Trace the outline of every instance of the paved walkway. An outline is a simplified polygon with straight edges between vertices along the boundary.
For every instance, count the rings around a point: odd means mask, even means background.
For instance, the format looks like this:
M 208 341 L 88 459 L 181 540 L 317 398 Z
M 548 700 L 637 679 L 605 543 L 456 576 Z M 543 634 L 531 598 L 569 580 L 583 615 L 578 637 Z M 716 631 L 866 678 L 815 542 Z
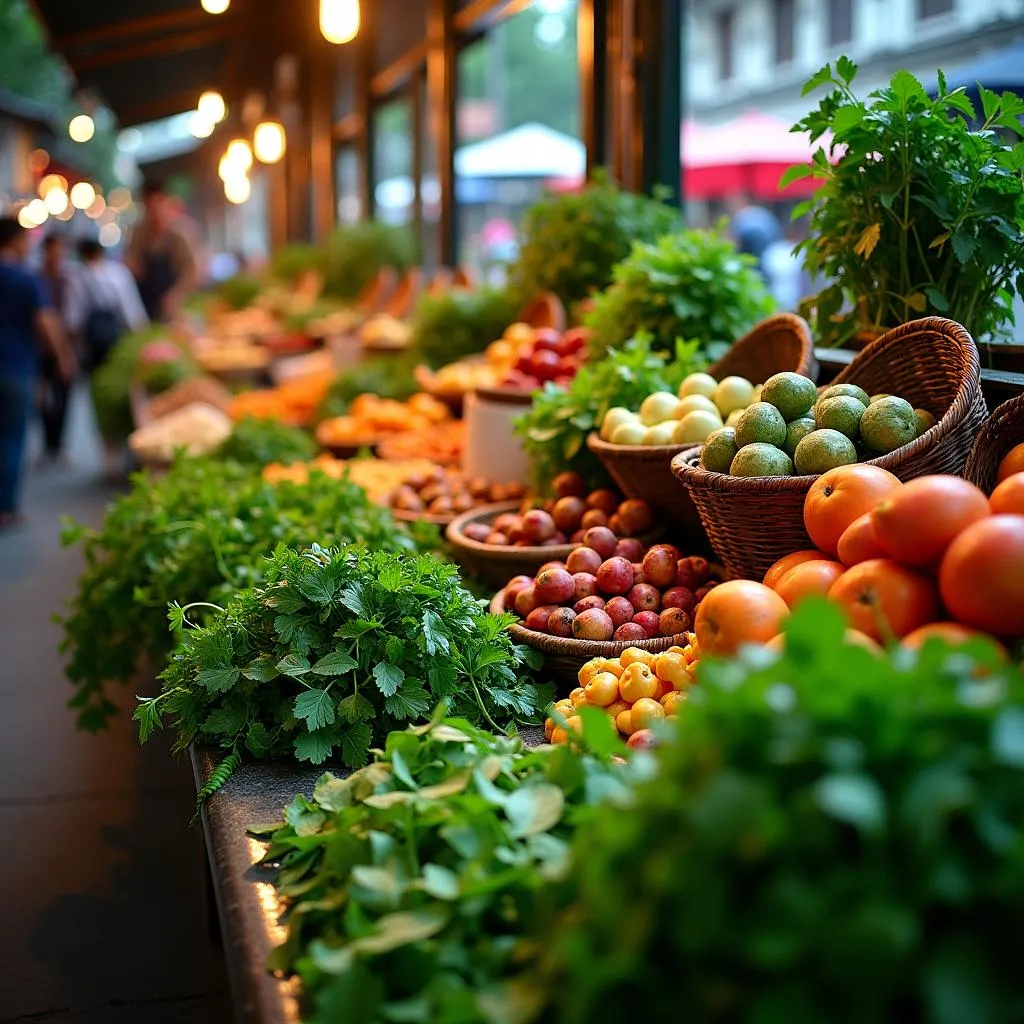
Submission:
M 98 447 L 84 394 L 74 401 L 71 428 L 73 469 L 32 473 L 27 483 L 25 528 L 0 536 L 0 944 L 0 1023 L 75 1024 L 225 1024 L 232 1019 L 221 955 L 207 940 L 200 833 L 187 827 L 195 795 L 188 762 L 170 759 L 167 736 L 158 736 L 140 751 L 130 717 L 132 692 L 123 692 L 123 713 L 108 732 L 95 737 L 78 733 L 65 702 L 70 694 L 58 650 L 60 631 L 50 618 L 74 590 L 82 562 L 78 550 L 63 550 L 59 543 L 59 518 L 66 514 L 96 526 L 113 491 L 100 482 Z

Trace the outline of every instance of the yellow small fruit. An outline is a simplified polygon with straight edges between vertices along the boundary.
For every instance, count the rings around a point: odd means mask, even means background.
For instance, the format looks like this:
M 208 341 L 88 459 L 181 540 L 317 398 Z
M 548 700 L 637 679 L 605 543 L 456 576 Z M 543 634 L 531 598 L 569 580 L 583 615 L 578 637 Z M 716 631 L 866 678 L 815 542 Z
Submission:
M 666 711 L 658 701 L 645 697 L 635 702 L 631 710 L 631 724 L 635 730 L 651 728 L 651 726 L 664 719 Z
M 599 658 L 593 658 L 587 662 L 579 669 L 578 676 L 578 682 L 580 686 L 585 686 L 594 675 L 603 670 L 602 663 L 607 659 Z
M 559 700 L 553 705 L 553 709 L 565 713 L 572 709 L 573 705 L 571 701 L 567 697 Z
M 661 704 L 667 717 L 672 717 L 678 714 L 679 711 L 688 698 L 686 692 L 673 691 L 662 697 Z
M 553 745 L 561 745 L 567 743 L 568 735 L 564 729 L 559 728 L 555 728 L 551 734 L 550 741 Z
M 635 730 L 632 720 L 632 714 L 631 710 L 625 710 L 616 717 L 616 726 L 619 732 L 627 736 L 631 735 Z
M 549 742 L 555 727 L 555 722 L 550 718 L 545 720 L 544 729 L 545 733 L 545 737 Z
M 622 711 L 629 710 L 630 705 L 622 699 L 619 699 L 603 709 L 610 717 L 614 721 Z
M 619 656 L 619 660 L 623 667 L 627 668 L 631 665 L 638 663 L 649 666 L 654 659 L 655 655 L 648 651 L 635 647 L 629 647 L 622 652 Z
M 586 695 L 584 687 L 577 687 L 571 691 L 569 699 L 574 707 L 586 702 Z
M 642 698 L 653 698 L 660 688 L 660 682 L 648 665 L 641 663 L 634 663 L 628 667 L 619 681 L 620 694 L 624 700 L 631 704 Z
M 601 666 L 600 671 L 605 672 L 609 672 L 620 679 L 625 667 L 623 663 L 617 658 L 601 658 L 596 660 L 601 661 Z
M 666 683 L 670 684 L 671 688 L 676 691 L 682 690 L 692 685 L 694 681 L 684 654 L 666 653 L 659 658 L 655 671 L 659 679 Z
M 687 649 L 678 645 L 674 645 L 664 652 L 664 654 L 678 654 L 685 655 Z
M 593 676 L 585 687 L 586 700 L 590 705 L 598 707 L 605 707 L 611 704 L 619 698 L 619 681 L 612 673 L 602 672 Z

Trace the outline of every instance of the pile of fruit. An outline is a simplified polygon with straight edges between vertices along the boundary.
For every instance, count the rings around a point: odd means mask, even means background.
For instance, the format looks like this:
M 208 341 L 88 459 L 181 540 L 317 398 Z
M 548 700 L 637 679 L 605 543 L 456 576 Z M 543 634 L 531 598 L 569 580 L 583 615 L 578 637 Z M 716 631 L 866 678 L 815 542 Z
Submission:
M 688 632 L 686 646 L 675 646 L 657 655 L 639 648 L 627 648 L 618 658 L 596 658 L 589 661 L 579 670 L 578 678 L 579 686 L 552 706 L 552 715 L 545 720 L 545 735 L 550 743 L 559 744 L 567 742 L 570 733 L 580 726 L 579 707 L 597 707 L 607 714 L 631 748 L 647 748 L 655 743 L 652 728 L 665 719 L 674 719 L 687 698 L 687 691 L 695 683 L 699 657 L 695 634 Z
M 441 465 L 456 466 L 461 463 L 466 437 L 466 426 L 463 420 L 451 420 L 434 425 L 428 432 L 410 431 L 392 435 L 381 442 L 378 453 L 382 459 L 399 460 L 419 457 L 426 458 Z
M 517 483 L 494 483 L 482 478 L 472 478 L 459 469 L 436 466 L 432 470 L 416 473 L 404 479 L 388 498 L 389 507 L 403 512 L 448 517 L 462 513 L 479 506 L 521 499 L 525 493 L 524 485 Z
M 437 395 L 463 395 L 478 388 L 497 387 L 513 368 L 517 358 L 517 348 L 511 341 L 502 339 L 491 344 L 485 351 L 483 357 L 471 357 L 450 363 L 436 371 L 422 365 L 416 367 L 415 374 L 417 382 L 424 390 Z M 510 331 L 521 325 L 512 325 Z
M 563 473 L 552 482 L 555 495 L 538 508 L 533 501 L 527 501 L 519 512 L 502 513 L 489 523 L 480 522 L 467 524 L 463 531 L 464 535 L 474 541 L 495 546 L 551 546 L 583 543 L 586 531 L 596 527 L 607 527 L 616 539 L 641 536 L 650 532 L 653 526 L 653 514 L 649 504 L 639 499 L 625 499 L 616 490 L 600 489 L 587 493 L 584 479 L 576 473 Z
M 319 472 L 333 479 L 340 479 L 345 475 L 355 484 L 365 490 L 370 501 L 381 504 L 386 503 L 390 495 L 409 478 L 438 471 L 439 467 L 427 460 L 415 459 L 394 462 L 370 458 L 344 460 L 335 458 L 331 454 L 323 453 L 310 462 L 296 462 L 291 464 L 275 463 L 268 464 L 262 471 L 263 478 L 270 483 L 289 482 L 299 484 L 307 484 L 312 473 Z
M 385 399 L 373 394 L 358 395 L 350 404 L 348 414 L 322 421 L 316 431 L 316 440 L 325 447 L 371 444 L 389 435 L 410 432 L 429 432 L 434 426 L 451 419 L 449 407 L 428 394 L 420 393 L 411 397 L 407 402 Z
M 638 413 L 622 407 L 615 407 L 608 410 L 600 426 L 600 438 L 612 444 L 656 446 L 704 443 L 710 434 L 736 422 L 742 411 L 759 399 L 761 388 L 740 376 L 728 376 L 719 381 L 706 373 L 692 373 L 684 379 L 675 395 L 667 391 L 654 392 L 643 401 Z
M 237 421 L 247 417 L 262 419 L 276 419 L 289 426 L 305 426 L 310 423 L 317 408 L 326 396 L 333 378 L 334 373 L 320 373 L 289 380 L 274 388 L 258 389 L 240 392 L 232 399 L 230 411 L 232 418 Z
M 572 328 L 564 332 L 548 327 L 534 328 L 526 324 L 518 323 L 510 326 L 502 340 L 515 348 L 511 367 L 499 383 L 500 387 L 531 391 L 539 388 L 549 380 L 564 388 L 571 383 L 584 359 L 589 332 L 583 327 Z
M 779 373 L 764 383 L 758 398 L 730 423 L 707 434 L 699 463 L 709 471 L 749 477 L 820 474 L 837 467 L 875 459 L 908 444 L 935 424 L 935 417 L 928 410 L 917 409 L 900 397 L 883 394 L 871 396 L 854 384 L 839 384 L 819 390 L 811 379 L 795 373 Z
M 514 577 L 504 588 L 504 605 L 523 619 L 525 628 L 549 635 L 591 641 L 636 641 L 680 635 L 693 627 L 694 615 L 704 598 L 718 586 L 711 565 L 701 556 L 684 557 L 674 545 L 660 544 L 647 548 L 636 538 L 617 539 L 608 527 L 593 527 L 585 532 L 582 544 L 571 551 L 565 562 L 553 561 L 543 565 L 534 578 L 524 575 Z
M 774 643 L 782 620 L 801 600 L 812 594 L 823 595 L 843 609 L 857 641 L 869 646 L 898 642 L 914 648 L 934 634 L 956 643 L 980 635 L 1010 640 L 1024 638 L 1024 472 L 1012 472 L 1024 465 L 1024 445 L 1004 459 L 1000 482 L 989 498 L 966 479 L 944 475 L 925 476 L 903 483 L 881 468 L 863 465 L 843 466 L 823 474 L 810 489 L 804 505 L 804 524 L 815 548 L 788 554 L 770 568 L 762 584 L 738 580 L 718 587 L 698 612 L 695 628 L 704 654 L 731 654 L 741 642 Z M 702 635 L 702 616 L 714 618 L 714 632 Z

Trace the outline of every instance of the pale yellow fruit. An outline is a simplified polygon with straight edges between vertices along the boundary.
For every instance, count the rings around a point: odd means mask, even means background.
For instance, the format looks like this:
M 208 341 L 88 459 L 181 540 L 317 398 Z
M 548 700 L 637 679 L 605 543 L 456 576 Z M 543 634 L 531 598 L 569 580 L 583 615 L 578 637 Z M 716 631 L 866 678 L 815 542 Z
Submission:
M 643 443 L 649 446 L 657 446 L 670 445 L 674 443 L 674 433 L 678 425 L 678 421 L 674 420 L 669 420 L 647 428 Z
M 719 382 L 708 373 L 694 373 L 687 376 L 680 385 L 678 392 L 680 398 L 692 395 L 697 395 L 712 399 Z
M 675 419 L 680 420 L 690 412 L 697 411 L 706 411 L 718 415 L 717 407 L 711 400 L 701 395 L 690 395 L 681 398 L 676 408 Z
M 623 424 L 638 421 L 635 413 L 623 407 L 612 407 L 606 414 L 601 424 L 600 435 L 602 440 L 609 441 L 615 430 Z
M 529 323 L 518 322 L 510 325 L 504 332 L 504 338 L 516 344 L 527 344 L 532 343 L 534 336 L 534 329 Z
M 745 408 L 754 401 L 754 386 L 747 379 L 737 376 L 730 376 L 723 379 L 718 385 L 715 392 L 714 401 L 721 415 L 726 416 L 734 410 Z
M 640 409 L 640 420 L 646 426 L 653 426 L 666 420 L 673 418 L 678 402 L 678 397 L 669 392 L 655 392 L 647 397 L 643 402 Z
M 743 414 L 745 408 L 741 409 L 736 409 L 729 413 L 725 420 L 725 426 L 734 427 Z
M 633 420 L 622 424 L 615 429 L 610 438 L 610 443 L 618 445 L 642 445 L 648 429 L 638 420 Z
M 703 443 L 710 434 L 723 426 L 720 417 L 716 414 L 701 410 L 697 410 L 689 413 L 679 422 L 674 432 L 673 439 L 676 444 Z

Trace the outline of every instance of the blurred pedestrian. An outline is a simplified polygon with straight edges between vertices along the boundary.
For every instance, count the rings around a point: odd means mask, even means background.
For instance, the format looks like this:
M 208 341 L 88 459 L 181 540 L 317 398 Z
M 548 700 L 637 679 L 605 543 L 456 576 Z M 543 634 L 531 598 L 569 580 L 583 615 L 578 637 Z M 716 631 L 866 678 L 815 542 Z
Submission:
M 795 311 L 803 297 L 807 294 L 802 255 L 795 250 L 801 237 L 797 227 L 790 223 L 782 237 L 768 245 L 762 255 L 762 267 L 770 290 L 779 308 L 788 311 Z
M 19 506 L 20 481 L 29 421 L 36 389 L 42 350 L 52 354 L 61 377 L 68 382 L 74 374 L 74 360 L 41 280 L 26 270 L 24 264 L 28 248 L 28 235 L 15 218 L 0 218 L 0 529 L 5 529 L 20 521 Z
M 781 238 L 783 233 L 778 219 L 774 213 L 767 208 L 753 204 L 748 196 L 740 194 L 730 198 L 730 232 L 740 252 L 755 257 L 758 268 L 764 275 L 763 257 L 766 249 Z
M 126 263 L 135 277 L 145 310 L 151 320 L 159 322 L 171 322 L 196 286 L 196 259 L 186 235 L 175 223 L 177 207 L 159 183 L 150 182 L 143 189 L 144 217 L 133 230 L 126 253 Z
M 44 350 L 41 354 L 38 396 L 39 411 L 43 429 L 44 447 L 41 464 L 63 464 L 66 460 L 64 449 L 64 433 L 72 381 L 64 377 L 53 354 Z M 69 269 L 67 263 L 67 243 L 63 236 L 50 233 L 42 241 L 42 263 L 40 272 L 55 314 L 61 320 L 66 300 L 69 280 Z

